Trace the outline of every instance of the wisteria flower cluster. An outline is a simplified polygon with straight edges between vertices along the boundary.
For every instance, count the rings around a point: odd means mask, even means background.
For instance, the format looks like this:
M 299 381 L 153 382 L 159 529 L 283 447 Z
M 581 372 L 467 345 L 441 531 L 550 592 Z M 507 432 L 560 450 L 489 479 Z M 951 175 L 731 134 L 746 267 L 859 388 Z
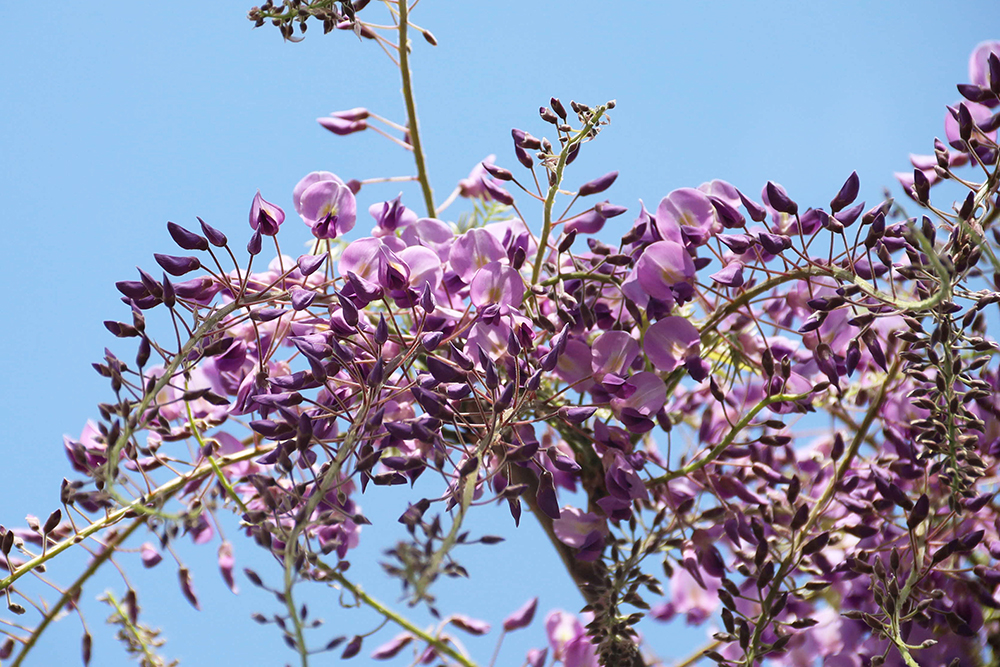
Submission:
M 113 335 L 136 342 L 135 355 L 108 351 L 95 369 L 110 381 L 114 397 L 64 450 L 81 480 L 62 482 L 59 510 L 0 533 L 8 610 L 28 617 L 18 599 L 49 560 L 92 537 L 100 544 L 85 572 L 30 626 L 5 626 L 0 656 L 19 666 L 57 615 L 75 607 L 82 586 L 101 565 L 129 559 L 122 547 L 142 533 L 141 564 L 158 568 L 171 541 L 216 544 L 221 575 L 235 589 L 237 567 L 230 542 L 216 539 L 217 515 L 234 512 L 247 538 L 274 557 L 273 572 L 244 571 L 252 584 L 275 592 L 285 608 L 257 619 L 274 626 L 304 666 L 323 651 L 414 664 L 476 665 L 454 633 L 488 634 L 487 623 L 440 609 L 433 588 L 441 576 L 465 576 L 460 546 L 500 540 L 469 531 L 469 516 L 482 506 L 500 504 L 517 523 L 537 520 L 585 599 L 581 610 L 549 610 L 528 666 L 648 665 L 661 662 L 643 645 L 637 627 L 644 618 L 717 624 L 711 643 L 696 657 L 726 665 L 990 665 L 1000 659 L 1000 519 L 995 501 L 1000 440 L 998 347 L 987 331 L 1000 297 L 997 220 L 1000 188 L 1000 41 L 979 45 L 931 155 L 912 157 L 913 171 L 897 175 L 912 201 L 860 202 L 857 174 L 830 188 L 830 202 L 801 204 L 777 182 L 749 191 L 720 180 L 667 192 L 652 211 L 611 203 L 617 172 L 578 179 L 572 162 L 605 128 L 615 105 L 548 101 L 531 131 L 514 128 L 510 169 L 493 156 L 476 165 L 443 205 L 436 207 L 426 171 L 410 81 L 408 31 L 413 27 L 406 2 L 389 3 L 392 26 L 366 22 L 363 2 L 294 2 L 251 9 L 256 25 L 272 22 L 286 39 L 299 39 L 310 19 L 377 41 L 400 67 L 408 121 L 399 125 L 361 108 L 319 119 L 336 136 L 374 129 L 413 152 L 423 202 L 364 200 L 366 182 L 319 170 L 302 177 L 284 209 L 280 193 L 257 193 L 249 204 L 248 239 L 232 240 L 206 222 L 166 225 L 175 247 L 133 278 L 116 284 L 129 315 L 105 324 Z M 428 631 L 369 595 L 348 575 L 352 550 L 369 537 L 360 497 L 397 484 L 415 489 L 397 515 L 406 536 L 387 552 L 383 566 L 411 604 L 426 605 L 442 624 Z M 397 634 L 371 649 L 366 636 L 322 637 L 294 596 L 298 586 L 328 584 L 396 627 Z M 141 622 L 137 593 L 129 587 L 119 598 L 107 595 L 122 644 L 146 664 L 163 664 L 160 633 Z M 506 617 L 504 634 L 531 626 L 538 598 Z M 277 244 L 287 236 L 312 239 L 307 254 L 286 255 Z M 932 189 L 945 184 L 961 194 L 955 204 L 932 201 Z M 187 567 L 179 565 L 179 585 L 192 604 L 199 606 Z M 169 321 L 166 335 L 154 335 L 147 313 Z M 456 222 L 446 212 L 458 200 L 470 211 Z

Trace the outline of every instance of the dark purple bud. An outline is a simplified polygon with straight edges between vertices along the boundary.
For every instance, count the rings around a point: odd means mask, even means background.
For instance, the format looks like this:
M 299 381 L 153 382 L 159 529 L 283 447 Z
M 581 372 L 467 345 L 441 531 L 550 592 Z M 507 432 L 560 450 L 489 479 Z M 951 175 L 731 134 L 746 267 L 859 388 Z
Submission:
M 208 224 L 198 216 L 198 220 L 201 226 L 203 232 L 211 244 L 217 247 L 225 247 L 228 241 L 226 235 Z
M 989 493 L 984 493 L 972 498 L 964 499 L 961 503 L 964 508 L 969 511 L 974 513 L 977 512 L 993 499 L 993 494 Z
M 926 204 L 929 198 L 929 194 L 930 184 L 929 180 L 924 172 L 918 169 L 914 169 L 913 176 L 914 174 L 913 184 L 912 188 L 914 197 L 918 203 Z
M 831 211 L 835 214 L 851 204 L 856 198 L 859 191 L 859 178 L 855 170 L 845 182 L 840 190 L 830 203 Z
M 511 382 L 504 388 L 499 397 L 494 404 L 493 408 L 495 414 L 500 414 L 509 408 L 513 401 L 515 389 L 516 388 L 515 383 Z
M 539 370 L 532 374 L 525 386 L 527 392 L 534 392 L 538 390 L 540 386 L 541 380 L 544 372 L 543 370 Z
M 569 150 L 567 157 L 566 163 L 567 165 L 571 164 L 577 157 L 580 151 L 581 143 L 575 143 Z
M 929 499 L 926 494 L 922 494 L 914 505 L 907 518 L 907 525 L 910 530 L 914 530 L 918 526 L 927 518 L 929 511 Z
M 371 387 L 376 388 L 380 386 L 384 379 L 384 375 L 385 365 L 383 360 L 380 356 L 375 362 L 374 365 L 368 375 L 367 380 L 367 384 Z
M 760 232 L 757 237 L 762 247 L 769 253 L 773 255 L 778 255 L 785 250 L 792 246 L 790 237 L 764 232 Z
M 959 93 L 968 100 L 975 103 L 982 103 L 995 99 L 995 94 L 987 87 L 982 87 L 972 84 L 958 84 L 957 87 Z
M 359 180 L 355 179 L 349 179 L 345 184 L 347 188 L 352 192 L 350 193 L 357 195 L 362 188 L 362 184 Z
M 182 566 L 179 571 L 179 578 L 182 592 L 184 596 L 195 609 L 200 610 L 200 604 L 193 587 L 189 570 Z
M 444 332 L 436 331 L 423 334 L 420 341 L 421 345 L 425 350 L 430 351 L 437 349 L 444 337 Z
M 411 388 L 411 392 L 416 400 L 424 410 L 428 414 L 433 417 L 442 418 L 447 417 L 448 413 L 447 409 L 442 399 L 435 394 L 419 386 L 415 386 Z
M 965 103 L 959 104 L 956 120 L 959 126 L 959 133 L 962 140 L 967 142 L 971 137 L 974 126 L 974 122 L 970 111 Z
M 530 133 L 517 129 L 512 129 L 511 133 L 516 147 L 518 147 L 529 150 L 538 150 L 542 148 L 542 145 L 540 140 L 534 137 Z
M 306 309 L 312 304 L 316 297 L 316 293 L 310 290 L 298 289 L 293 289 L 291 295 L 291 301 L 294 310 L 299 311 Z
M 991 52 L 988 58 L 989 80 L 990 89 L 995 95 L 1000 96 L 1000 58 L 996 52 Z
M 519 146 L 515 146 L 515 154 L 517 159 L 525 168 L 529 169 L 533 169 L 533 160 L 529 153 L 525 150 Z
M 798 206 L 788 195 L 783 187 L 768 180 L 766 187 L 766 191 L 768 202 L 776 211 L 790 215 L 795 215 L 798 211 Z
M 825 548 L 829 541 L 830 532 L 825 532 L 807 542 L 802 548 L 802 552 L 804 556 L 815 554 Z
M 435 309 L 435 302 L 433 294 L 430 288 L 429 282 L 424 284 L 420 299 L 420 305 L 426 313 L 433 313 Z
M 553 110 L 559 117 L 565 121 L 567 118 L 567 113 L 564 107 L 561 102 L 558 98 L 552 97 L 550 100 L 550 105 Z
M 845 357 L 847 374 L 848 376 L 852 375 L 854 371 L 857 367 L 860 361 L 860 348 L 856 337 L 850 343 Z
M 154 253 L 154 260 L 168 273 L 175 276 L 180 276 L 195 270 L 201 268 L 201 264 L 198 258 L 193 256 L 189 256 L 185 257 L 159 254 Z
M 298 258 L 297 265 L 300 272 L 304 276 L 310 275 L 320 268 L 326 259 L 327 257 L 326 253 L 321 255 L 303 255 Z
M 168 308 L 172 309 L 176 303 L 176 293 L 172 284 L 166 274 L 166 273 L 163 274 L 162 289 L 162 301 Z
M 732 251 L 737 254 L 743 254 L 755 243 L 756 239 L 748 235 L 742 234 L 735 234 L 731 235 L 719 235 L 716 237 Z
M 376 327 L 374 339 L 377 345 L 384 345 L 388 338 L 388 327 L 384 315 L 380 313 L 380 318 Z
M 449 344 L 452 359 L 462 370 L 469 371 L 473 370 L 475 365 L 472 359 L 458 348 L 453 342 Z
M 864 208 L 866 202 L 862 202 L 858 204 L 843 210 L 835 214 L 834 218 L 845 227 L 849 227 L 857 220 Z
M 606 219 L 613 218 L 623 214 L 629 209 L 626 207 L 612 204 L 606 200 L 595 205 L 595 211 L 602 217 Z
M 362 306 L 367 304 L 382 297 L 383 291 L 379 285 L 359 276 L 351 271 L 347 271 L 347 277 L 349 282 L 359 300 L 363 302 Z
M 596 412 L 597 407 L 586 406 L 582 407 L 572 406 L 564 406 L 559 409 L 559 415 L 565 420 L 570 423 L 577 424 L 581 424 L 591 417 Z
M 958 213 L 960 219 L 965 220 L 969 220 L 973 213 L 975 205 L 975 193 L 969 192 L 964 201 Z
M 511 194 L 503 189 L 486 179 L 482 179 L 482 183 L 485 189 L 492 199 L 502 204 L 510 206 L 515 202 Z
M 262 244 L 262 235 L 259 229 L 254 231 L 253 235 L 247 245 L 247 251 L 251 256 L 255 256 L 261 252 Z
M 354 303 L 342 293 L 337 293 L 339 304 L 340 302 L 342 315 L 346 323 L 353 327 L 357 326 L 359 319 L 358 310 Z
M 495 179 L 503 181 L 513 181 L 513 175 L 510 171 L 492 164 L 486 163 L 480 163 L 488 173 Z
M 734 208 L 722 199 L 712 196 L 710 200 L 717 213 L 720 221 L 725 228 L 729 229 L 740 228 L 745 225 L 745 218 Z
M 141 281 L 120 281 L 116 283 L 116 288 L 125 296 L 131 299 L 140 299 L 149 296 L 150 293 L 145 284 Z
M 207 239 L 172 222 L 167 222 L 168 231 L 177 245 L 183 249 L 188 250 L 208 250 L 208 241 Z
M 341 656 L 341 659 L 349 659 L 355 657 L 361 651 L 363 639 L 360 635 L 355 635 L 345 648 Z
M 873 329 L 867 329 L 862 332 L 861 338 L 863 342 L 868 349 L 875 363 L 885 371 L 888 371 L 886 359 L 879 340 Z
M 541 511 L 552 519 L 559 519 L 561 514 L 554 486 L 552 473 L 544 469 L 539 473 L 538 486 L 536 496 L 536 500 Z
M 608 189 L 615 181 L 618 175 L 618 171 L 612 171 L 581 186 L 577 194 L 582 197 L 600 193 Z
M 104 324 L 107 330 L 115 336 L 121 338 L 134 337 L 139 336 L 139 331 L 131 325 L 122 322 L 110 321 L 105 321 Z
M 767 215 L 766 209 L 744 195 L 741 191 L 737 190 L 741 200 L 751 219 L 755 222 L 762 222 L 766 219 Z

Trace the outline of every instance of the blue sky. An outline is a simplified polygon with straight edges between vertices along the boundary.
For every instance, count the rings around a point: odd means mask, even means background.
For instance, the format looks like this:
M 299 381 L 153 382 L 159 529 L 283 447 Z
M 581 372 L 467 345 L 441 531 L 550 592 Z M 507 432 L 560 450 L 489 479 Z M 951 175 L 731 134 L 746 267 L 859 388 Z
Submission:
M 241 242 L 248 236 L 247 213 L 255 191 L 291 211 L 291 187 L 310 170 L 331 170 L 346 179 L 413 173 L 409 155 L 370 132 L 339 139 L 319 128 L 314 118 L 360 105 L 401 122 L 404 116 L 397 74 L 380 50 L 345 33 L 324 36 L 314 27 L 301 44 L 283 43 L 275 29 L 251 30 L 243 4 L 227 2 L 201 7 L 112 1 L 68 4 L 1 26 L 0 190 L 4 203 L 0 354 L 8 379 L 0 406 L 3 482 L 0 486 L 0 524 L 20 524 L 27 512 L 45 517 L 56 506 L 60 478 L 71 475 L 60 445 L 63 434 L 77 435 L 99 401 L 109 399 L 107 386 L 90 367 L 106 345 L 130 354 L 100 324 L 127 315 L 112 284 L 135 276 L 134 265 L 152 266 L 152 252 L 172 252 L 165 221 L 191 225 L 197 214 Z M 592 104 L 617 99 L 612 123 L 573 166 L 568 182 L 578 184 L 614 169 L 622 175 L 607 196 L 630 209 L 621 225 L 631 223 L 640 197 L 651 207 L 673 189 L 720 177 L 755 195 L 768 179 L 781 183 L 801 204 L 825 206 L 853 169 L 861 175 L 862 197 L 873 202 L 907 164 L 908 153 L 929 153 L 934 136 L 943 134 L 944 105 L 958 98 L 954 85 L 967 79 L 967 57 L 977 42 L 996 38 L 1000 7 L 996 2 L 686 2 L 456 2 L 422 0 L 411 18 L 434 33 L 440 46 L 414 43 L 415 86 L 431 176 L 439 202 L 484 157 L 495 152 L 501 165 L 514 168 L 510 128 L 545 132 L 536 110 L 553 95 Z M 212 548 L 185 551 L 204 601 L 200 615 L 185 606 L 171 568 L 136 574 L 149 622 L 166 627 L 166 655 L 194 665 L 225 659 L 275 665 L 291 658 L 276 631 L 250 623 L 249 611 L 278 612 L 272 598 L 249 593 L 233 599 L 216 575 Z M 543 593 L 541 608 L 577 608 L 581 603 L 542 535 L 529 526 L 514 534 L 501 512 L 492 514 L 511 542 L 470 555 L 471 588 L 447 586 L 442 607 L 495 622 L 536 593 Z M 69 617 L 57 625 L 29 664 L 46 665 L 78 655 L 79 622 Z M 695 647 L 705 630 L 681 631 L 650 624 L 645 631 L 662 655 L 681 655 Z M 106 611 L 92 604 L 87 618 L 97 641 L 96 665 L 128 664 L 103 623 Z M 396 501 L 384 510 L 385 534 L 369 527 L 357 570 L 378 575 L 363 563 L 395 540 Z M 544 643 L 539 620 L 507 645 L 497 664 L 520 664 L 526 647 Z M 422 208 L 414 186 L 366 186 L 359 198 L 359 209 L 404 192 L 404 202 Z M 332 626 L 347 622 L 328 592 L 318 591 L 311 603 Z M 265 572 L 272 566 L 237 539 L 237 560 Z M 308 238 L 304 227 L 282 233 L 287 249 Z M 475 656 L 488 663 L 492 643 L 469 641 Z M 391 601 L 397 591 L 374 580 L 367 586 Z M 90 599 L 118 581 L 110 577 L 84 593 Z M 367 496 L 361 501 L 374 520 L 383 504 Z M 528 203 L 525 217 L 540 214 Z

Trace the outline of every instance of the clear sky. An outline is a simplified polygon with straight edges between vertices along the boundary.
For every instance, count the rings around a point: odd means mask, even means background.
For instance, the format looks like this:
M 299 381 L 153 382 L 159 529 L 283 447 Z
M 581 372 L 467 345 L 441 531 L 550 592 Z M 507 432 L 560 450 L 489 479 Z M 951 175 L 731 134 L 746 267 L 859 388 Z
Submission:
M 127 316 L 113 282 L 136 277 L 134 265 L 153 266 L 152 252 L 175 252 L 164 227 L 168 219 L 189 226 L 198 214 L 242 244 L 248 236 L 247 215 L 255 190 L 291 212 L 291 187 L 310 170 L 331 170 L 346 179 L 413 173 L 409 155 L 371 132 L 339 139 L 319 128 L 314 118 L 360 105 L 401 122 L 404 116 L 397 74 L 380 49 L 344 33 L 323 36 L 315 26 L 301 44 L 283 43 L 275 29 L 252 29 L 239 2 L 163 3 L 108 1 L 35 7 L 24 4 L 0 26 L 0 195 L 4 204 L 0 355 L 7 379 L 0 403 L 0 524 L 21 524 L 27 512 L 45 517 L 57 504 L 60 478 L 72 475 L 62 451 L 62 434 L 75 435 L 111 392 L 90 366 L 108 346 L 132 354 L 109 335 L 100 322 Z M 439 201 L 487 154 L 513 169 L 512 126 L 543 134 L 536 110 L 553 95 L 592 104 L 617 99 L 611 126 L 583 151 L 570 176 L 577 184 L 614 169 L 622 174 L 608 196 L 631 211 L 619 220 L 632 221 L 640 197 L 651 207 L 671 190 L 722 177 L 755 196 L 767 180 L 779 182 L 803 205 L 825 206 L 853 169 L 861 175 L 862 197 L 874 202 L 908 164 L 908 153 L 931 153 L 933 136 L 942 135 L 944 105 L 958 99 L 954 84 L 966 81 L 968 54 L 979 41 L 1000 38 L 1000 4 L 993 0 L 946 3 L 929 1 L 752 2 L 477 1 L 422 0 L 411 18 L 434 33 L 440 46 L 414 42 L 415 89 L 432 179 Z M 238 599 L 223 589 L 211 547 L 185 551 L 204 601 L 201 614 L 189 609 L 177 590 L 175 567 L 137 573 L 137 588 L 149 622 L 166 627 L 166 655 L 190 664 L 279 664 L 292 659 L 274 628 L 254 625 L 248 613 L 280 611 L 271 597 L 252 594 L 245 579 Z M 499 511 L 482 530 L 502 531 L 511 541 L 467 556 L 471 585 L 443 587 L 442 608 L 498 622 L 533 594 L 542 594 L 538 621 L 509 641 L 496 664 L 521 665 L 525 648 L 544 644 L 541 617 L 548 608 L 576 609 L 582 604 L 541 533 L 530 525 L 515 533 Z M 354 556 L 359 576 L 386 601 L 398 592 L 377 582 L 377 568 L 363 565 L 396 540 L 401 499 L 383 513 L 370 492 L 361 505 L 387 528 L 366 527 L 363 546 Z M 48 665 L 77 660 L 80 625 L 69 617 L 58 624 L 28 664 Z M 683 631 L 648 623 L 643 629 L 662 656 L 684 656 L 706 636 L 705 630 Z M 125 665 L 128 661 L 103 624 L 106 610 L 91 603 L 87 620 L 97 641 L 94 665 Z M 332 628 L 315 639 L 371 628 L 371 616 L 359 627 L 321 590 L 310 605 Z M 364 188 L 358 210 L 404 192 L 404 202 L 421 209 L 416 188 L 394 184 Z M 234 536 L 238 564 L 276 572 L 249 544 Z M 293 253 L 308 236 L 304 226 L 282 232 L 283 245 Z M 83 593 L 90 600 L 108 585 L 121 593 L 121 581 L 108 577 Z M 474 656 L 487 664 L 493 643 L 469 640 Z M 529 204 L 522 209 L 527 218 L 540 212 Z

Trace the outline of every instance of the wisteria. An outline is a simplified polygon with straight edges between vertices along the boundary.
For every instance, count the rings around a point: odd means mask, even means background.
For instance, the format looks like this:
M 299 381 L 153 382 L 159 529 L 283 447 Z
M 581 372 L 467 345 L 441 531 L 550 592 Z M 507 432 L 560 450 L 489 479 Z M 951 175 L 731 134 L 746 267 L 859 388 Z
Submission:
M 910 199 L 860 202 L 857 173 L 829 186 L 829 202 L 799 202 L 779 184 L 680 183 L 649 210 L 614 201 L 618 172 L 576 173 L 574 159 L 606 131 L 616 102 L 568 103 L 552 98 L 487 159 L 474 163 L 445 203 L 435 204 L 421 146 L 408 60 L 416 32 L 435 45 L 433 34 L 412 24 L 406 2 L 386 2 L 391 26 L 369 20 L 365 1 L 297 0 L 278 6 L 269 1 L 248 13 L 256 26 L 275 25 L 286 40 L 299 41 L 311 24 L 347 31 L 382 48 L 400 68 L 408 118 L 397 124 L 359 107 L 318 119 L 335 137 L 375 130 L 412 153 L 422 201 L 371 199 L 363 182 L 321 169 L 302 176 L 292 193 L 258 192 L 249 202 L 245 238 L 231 239 L 202 219 L 166 224 L 172 244 L 136 275 L 117 283 L 125 314 L 105 327 L 122 342 L 93 367 L 110 382 L 113 397 L 64 449 L 80 479 L 62 481 L 59 510 L 0 532 L 3 589 L 14 625 L 3 625 L 0 658 L 20 666 L 52 622 L 75 605 L 90 576 L 103 566 L 167 568 L 162 552 L 178 539 L 217 549 L 220 574 L 232 590 L 245 579 L 282 602 L 258 619 L 281 636 L 300 665 L 358 656 L 407 664 L 478 665 L 457 637 L 537 631 L 537 646 L 517 663 L 533 666 L 667 665 L 642 642 L 674 619 L 718 626 L 711 641 L 685 665 L 986 666 L 1000 661 L 1000 517 L 995 500 L 1000 443 L 1000 349 L 989 332 L 1000 298 L 997 220 L 1000 188 L 1000 41 L 975 46 L 959 102 L 945 108 L 943 138 L 897 177 Z M 578 610 L 540 609 L 532 591 L 499 629 L 439 605 L 434 586 L 443 577 L 464 576 L 462 545 L 506 547 L 469 520 L 481 507 L 507 509 L 511 523 L 538 522 L 583 598 Z M 374 636 L 337 636 L 313 623 L 295 597 L 301 586 L 327 586 L 382 617 L 387 627 Z M 353 550 L 374 533 L 399 527 L 405 536 L 384 554 L 383 570 L 398 581 L 404 602 L 393 607 L 368 595 L 349 569 Z M 107 596 L 120 641 L 143 665 L 166 665 L 160 632 L 144 624 L 134 589 Z M 57 600 L 31 610 L 20 604 L 47 561 L 87 544 L 93 559 Z M 243 570 L 213 527 L 224 512 L 236 515 L 244 539 L 274 557 L 270 571 Z M 412 490 L 393 527 L 371 525 L 360 500 L 392 485 Z M 189 570 L 181 565 L 176 580 L 192 606 L 200 605 Z M 420 604 L 442 622 L 423 629 L 405 614 Z M 947 182 L 959 199 L 934 198 Z M 83 663 L 90 662 L 90 631 L 83 638 Z M 308 238 L 308 252 L 287 254 Z

